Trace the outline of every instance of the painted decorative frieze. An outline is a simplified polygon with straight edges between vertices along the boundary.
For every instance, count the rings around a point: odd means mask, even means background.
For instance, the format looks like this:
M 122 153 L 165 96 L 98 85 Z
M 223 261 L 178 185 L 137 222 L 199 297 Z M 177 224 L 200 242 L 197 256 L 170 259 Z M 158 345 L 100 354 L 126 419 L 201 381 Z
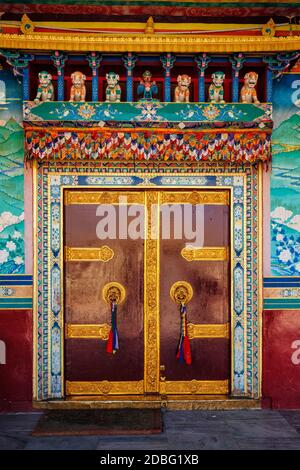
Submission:
M 143 130 L 131 131 L 116 131 L 93 129 L 83 132 L 79 128 L 71 131 L 45 129 L 26 131 L 26 157 L 30 160 L 35 159 L 47 161 L 56 160 L 62 161 L 75 160 L 82 161 L 87 160 L 144 161 L 223 161 L 239 163 L 256 163 L 260 161 L 265 162 L 270 159 L 271 151 L 271 137 L 270 133 L 260 131 L 222 132 L 187 132 Z
M 232 103 L 228 104 L 214 103 L 164 103 L 156 101 L 150 101 L 142 100 L 137 102 L 108 103 L 104 102 L 48 102 L 36 103 L 28 101 L 24 103 L 24 120 L 29 121 L 42 123 L 44 121 L 50 122 L 71 121 L 82 121 L 86 122 L 91 121 L 104 124 L 107 121 L 127 123 L 148 123 L 182 123 L 184 126 L 191 122 L 218 123 L 230 125 L 237 123 L 247 123 L 247 127 L 265 128 L 271 120 L 272 109 L 270 104 L 254 104 Z

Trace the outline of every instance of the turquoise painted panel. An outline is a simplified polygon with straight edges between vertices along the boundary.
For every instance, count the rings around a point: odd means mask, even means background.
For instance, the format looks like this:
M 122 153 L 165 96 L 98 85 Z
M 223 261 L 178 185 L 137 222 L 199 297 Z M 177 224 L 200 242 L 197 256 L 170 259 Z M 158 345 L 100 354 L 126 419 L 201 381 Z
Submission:
M 62 120 L 67 121 L 90 121 L 102 123 L 107 121 L 124 122 L 180 122 L 196 122 L 255 123 L 261 128 L 271 119 L 271 106 L 267 104 L 253 105 L 255 104 L 230 103 L 226 104 L 194 103 L 185 104 L 179 103 L 163 103 L 156 101 L 149 102 L 145 101 L 140 101 L 132 103 L 108 103 L 80 102 L 76 103 L 72 102 L 45 102 L 37 104 L 33 102 L 24 102 L 24 121 L 53 121 L 58 122 Z
M 273 108 L 274 130 L 272 140 L 273 159 L 271 181 L 271 233 L 272 237 L 271 254 L 271 261 L 272 275 L 279 276 L 299 276 L 300 272 L 300 74 L 286 74 L 275 84 L 274 91 Z
M 22 89 L 21 85 L 13 75 L 7 71 L 0 71 L 0 274 L 13 274 L 24 273 L 24 136 L 22 124 Z

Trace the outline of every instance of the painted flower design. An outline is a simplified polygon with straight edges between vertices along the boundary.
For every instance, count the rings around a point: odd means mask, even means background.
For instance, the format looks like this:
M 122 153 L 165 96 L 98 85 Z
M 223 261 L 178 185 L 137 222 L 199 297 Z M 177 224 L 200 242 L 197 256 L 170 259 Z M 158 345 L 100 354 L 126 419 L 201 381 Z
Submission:
M 22 257 L 20 256 L 16 256 L 14 259 L 15 264 L 18 265 L 22 265 L 24 262 Z
M 279 260 L 283 262 L 283 263 L 287 263 L 287 262 L 291 261 L 292 258 L 290 250 L 286 249 L 284 249 L 284 251 L 283 249 L 279 255 Z
M 134 120 L 153 121 L 160 121 L 164 119 L 156 113 L 160 107 L 157 103 L 145 102 L 140 102 L 137 106 L 137 108 L 141 109 L 141 115 L 137 116 Z
M 89 119 L 95 114 L 95 110 L 93 106 L 92 106 L 87 103 L 85 103 L 81 105 L 78 110 L 78 114 L 83 118 L 85 119 Z
M 0 290 L 0 295 L 5 296 L 11 296 L 16 293 L 15 289 L 5 287 L 1 287 Z
M 220 113 L 220 110 L 215 106 L 211 104 L 208 105 L 208 106 L 204 108 L 202 112 L 205 118 L 211 121 L 216 119 L 217 115 L 218 117 Z
M 290 275 L 294 275 L 300 273 L 300 237 L 293 235 L 289 235 L 287 231 L 288 227 L 286 228 L 281 224 L 276 221 L 273 216 L 271 227 L 272 225 L 272 240 L 275 242 L 276 250 L 273 256 L 273 266 L 275 266 L 281 274 Z
M 6 262 L 7 262 L 9 255 L 9 253 L 5 250 L 0 250 L 0 264 L 2 264 Z
M 16 249 L 16 244 L 12 241 L 8 241 L 6 244 L 6 248 L 10 251 L 15 251 Z
M 234 195 L 237 197 L 239 197 L 243 195 L 243 188 L 241 187 L 235 187 L 234 190 Z
M 60 187 L 58 186 L 52 186 L 51 188 L 51 192 L 53 197 L 56 197 L 60 195 Z
M 22 236 L 22 235 L 19 231 L 15 230 L 12 235 L 12 238 L 17 240 L 23 237 Z

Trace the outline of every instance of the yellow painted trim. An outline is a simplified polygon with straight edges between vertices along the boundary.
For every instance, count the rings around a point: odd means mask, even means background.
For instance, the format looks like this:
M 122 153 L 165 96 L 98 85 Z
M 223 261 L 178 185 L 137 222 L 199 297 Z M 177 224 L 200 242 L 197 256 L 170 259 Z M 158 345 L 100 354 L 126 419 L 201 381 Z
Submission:
M 111 328 L 109 324 L 75 324 L 65 323 L 65 339 L 96 339 L 106 341 L 108 340 L 109 334 Z
M 71 34 L 67 35 L 35 33 L 26 35 L 12 34 L 0 34 L 0 48 L 28 50 L 52 50 L 79 51 L 126 52 L 130 51 L 139 52 L 200 52 L 217 52 L 221 53 L 236 52 L 265 52 L 288 51 L 300 49 L 300 36 L 276 37 L 271 38 L 259 36 L 234 36 L 224 35 L 220 36 L 196 35 L 176 35 L 156 34 L 148 35 L 144 34 L 126 35 L 101 34 L 77 35 Z
M 186 246 L 181 251 L 181 256 L 189 262 L 194 261 L 228 261 L 228 247 L 196 247 Z
M 144 391 L 144 381 L 132 381 L 112 382 L 104 380 L 105 381 L 94 382 L 66 381 L 66 395 L 105 395 L 142 394 Z
M 211 395 L 220 394 L 227 394 L 229 391 L 229 381 L 227 380 L 205 381 L 207 380 L 193 380 L 189 381 L 160 381 L 160 393 L 164 395 L 173 394 L 179 395 L 182 394 L 213 394 Z
M 222 31 L 226 30 L 230 31 L 247 30 L 261 30 L 263 26 L 262 24 L 255 24 L 251 23 L 247 24 L 231 23 L 155 23 L 155 31 L 160 30 L 191 31 L 198 30 L 215 32 L 220 30 Z M 34 22 L 36 28 L 70 29 L 126 29 L 129 31 L 135 29 L 140 29 L 144 31 L 145 27 L 145 22 L 71 22 L 54 22 L 42 21 L 40 22 Z M 290 25 L 288 22 L 285 24 L 275 25 L 277 31 L 290 31 Z M 20 26 L 21 22 L 15 21 L 7 21 L 3 22 L 0 22 L 1 26 Z M 292 31 L 300 31 L 300 25 L 292 24 Z
M 114 252 L 109 246 L 104 245 L 98 248 L 96 247 L 87 248 L 73 247 L 65 247 L 65 261 L 72 261 L 76 262 L 89 261 L 96 261 L 107 262 L 111 260 L 114 256 Z
M 218 324 L 198 324 L 188 323 L 188 333 L 189 339 L 214 338 L 219 338 L 230 339 L 230 323 Z

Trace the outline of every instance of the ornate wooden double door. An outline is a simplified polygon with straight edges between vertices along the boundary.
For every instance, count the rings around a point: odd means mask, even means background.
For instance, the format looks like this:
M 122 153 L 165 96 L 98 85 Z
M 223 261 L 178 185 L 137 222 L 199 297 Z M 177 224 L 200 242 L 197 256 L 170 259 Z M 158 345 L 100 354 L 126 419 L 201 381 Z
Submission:
M 228 394 L 229 390 L 230 367 L 230 210 L 228 190 L 190 190 L 105 190 L 64 190 L 64 256 L 65 380 L 65 395 L 73 396 L 145 395 L 149 394 L 174 395 Z

